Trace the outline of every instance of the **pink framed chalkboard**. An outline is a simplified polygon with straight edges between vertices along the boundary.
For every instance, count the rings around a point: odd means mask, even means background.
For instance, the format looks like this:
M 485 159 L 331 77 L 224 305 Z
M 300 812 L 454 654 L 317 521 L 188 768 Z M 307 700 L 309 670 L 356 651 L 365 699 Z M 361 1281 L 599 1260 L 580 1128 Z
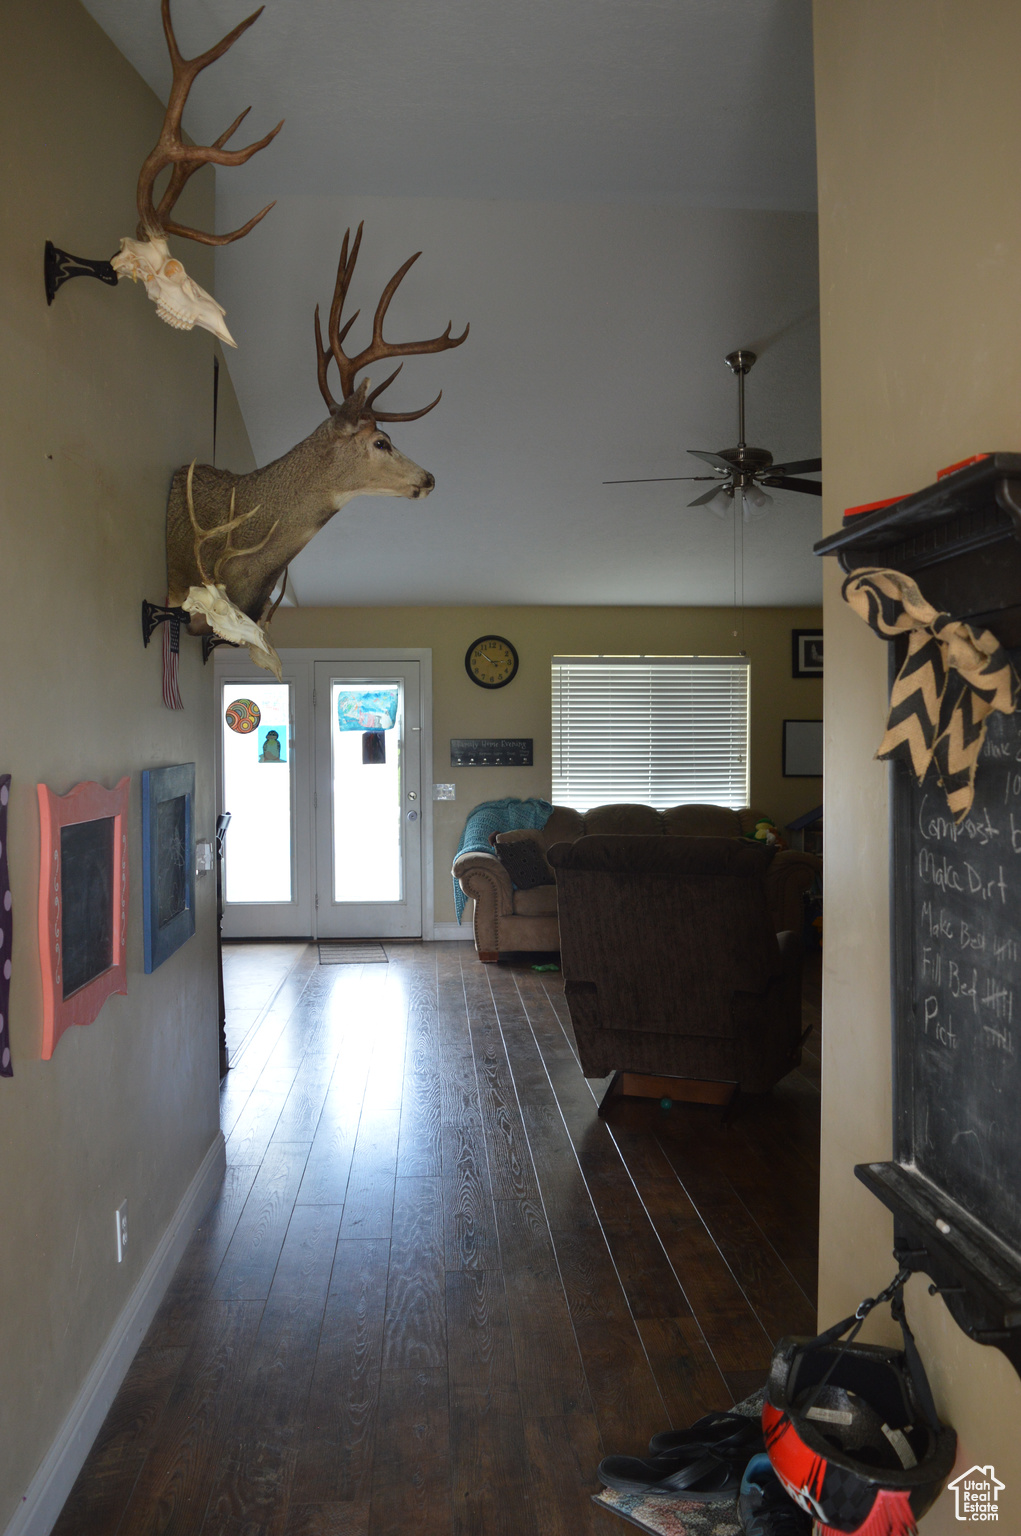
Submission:
M 70 1026 L 91 1024 L 110 995 L 126 992 L 126 937 L 128 892 L 127 829 L 129 777 L 124 777 L 111 791 L 94 782 L 83 782 L 61 797 L 42 784 L 37 786 L 40 815 L 39 939 L 43 990 L 43 1060 L 50 1059 L 61 1036 Z

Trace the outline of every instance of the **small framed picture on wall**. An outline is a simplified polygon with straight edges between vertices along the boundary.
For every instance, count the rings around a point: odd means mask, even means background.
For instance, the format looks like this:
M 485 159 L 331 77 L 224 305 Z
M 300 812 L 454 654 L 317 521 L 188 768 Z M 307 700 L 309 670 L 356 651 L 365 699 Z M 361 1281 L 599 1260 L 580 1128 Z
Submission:
M 791 631 L 792 637 L 792 677 L 797 678 L 821 678 L 823 674 L 823 631 L 796 629 Z
M 783 723 L 783 777 L 821 777 L 823 772 L 823 720 L 807 720 L 785 719 Z

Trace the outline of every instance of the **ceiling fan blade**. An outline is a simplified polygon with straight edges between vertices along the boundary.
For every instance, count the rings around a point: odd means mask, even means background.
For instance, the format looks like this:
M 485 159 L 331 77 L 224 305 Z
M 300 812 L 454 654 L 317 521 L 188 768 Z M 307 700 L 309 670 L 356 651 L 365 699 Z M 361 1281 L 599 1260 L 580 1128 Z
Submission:
M 806 473 L 819 472 L 822 468 L 821 458 L 815 458 L 778 464 L 770 466 L 769 473 L 773 475 L 796 475 Z
M 770 475 L 759 480 L 759 484 L 767 486 L 808 493 L 821 496 L 823 488 L 821 482 L 792 478 L 781 475 Z
M 719 454 L 689 449 L 688 452 L 700 458 L 714 467 L 726 471 L 728 475 L 733 473 L 735 466 Z
M 724 487 L 717 485 L 687 504 L 689 508 L 707 504 L 714 499 Z
M 664 477 L 642 477 L 634 479 L 614 480 L 603 481 L 603 485 L 614 484 L 655 483 L 671 482 L 681 480 L 702 480 L 715 479 L 716 477 L 700 475 L 702 476 Z

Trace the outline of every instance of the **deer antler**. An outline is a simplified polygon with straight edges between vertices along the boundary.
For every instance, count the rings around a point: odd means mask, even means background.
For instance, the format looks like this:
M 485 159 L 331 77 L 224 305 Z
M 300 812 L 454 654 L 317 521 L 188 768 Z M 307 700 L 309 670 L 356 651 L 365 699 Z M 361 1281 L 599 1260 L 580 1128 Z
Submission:
M 328 388 L 327 375 L 331 359 L 337 362 L 344 400 L 354 392 L 356 375 L 368 365 L 384 358 L 440 352 L 461 345 L 468 335 L 469 324 L 459 337 L 451 337 L 452 321 L 440 336 L 421 342 L 389 343 L 383 339 L 382 327 L 390 301 L 404 277 L 422 252 L 414 253 L 394 275 L 384 289 L 374 316 L 372 338 L 368 346 L 355 356 L 350 358 L 344 353 L 342 344 L 360 312 L 356 311 L 341 327 L 341 316 L 360 247 L 363 227 L 360 223 L 349 255 L 350 230 L 345 231 L 328 326 L 329 348 L 323 346 L 318 305 L 315 312 L 315 331 L 317 347 L 317 371 L 320 390 L 331 412 L 340 407 Z M 442 390 L 431 403 L 416 412 L 392 413 L 372 410 L 373 402 L 393 381 L 401 370 L 401 365 L 366 398 L 365 409 L 380 421 L 407 421 L 417 419 L 433 409 L 442 397 Z
M 284 567 L 283 575 L 279 593 L 276 599 L 268 610 L 263 621 L 264 626 L 270 623 L 281 603 L 286 592 L 289 570 L 289 565 Z
M 223 566 L 232 559 L 257 553 L 267 544 L 279 526 L 279 519 L 274 523 L 264 538 L 255 545 L 243 550 L 234 549 L 231 544 L 232 534 L 242 523 L 260 509 L 258 505 L 238 517 L 235 511 L 235 490 L 232 489 L 228 521 L 209 529 L 203 529 L 196 518 L 193 499 L 193 476 L 195 465 L 194 459 L 189 466 L 186 485 L 186 499 L 189 516 L 195 535 L 194 551 L 197 569 L 204 584 L 208 586 L 218 585 Z M 211 577 L 206 571 L 202 562 L 201 548 L 208 540 L 226 534 L 224 548 L 214 564 Z
M 183 58 L 177 44 L 170 17 L 170 0 L 161 0 L 162 19 L 173 71 L 173 79 L 165 117 L 157 143 L 141 167 L 137 189 L 138 222 L 137 237 L 141 242 L 170 232 L 212 246 L 226 245 L 246 235 L 275 205 L 271 202 L 238 230 L 218 236 L 173 222 L 169 216 L 189 177 L 208 162 L 226 166 L 242 165 L 273 139 L 283 125 L 283 120 L 260 140 L 240 150 L 226 150 L 224 146 L 250 111 L 247 107 L 211 146 L 186 146 L 181 137 L 181 122 L 185 103 L 194 80 L 201 71 L 221 57 L 260 16 L 263 6 L 243 21 L 213 47 L 189 61 Z M 153 187 L 157 175 L 168 166 L 172 166 L 171 177 L 157 207 L 153 202 Z

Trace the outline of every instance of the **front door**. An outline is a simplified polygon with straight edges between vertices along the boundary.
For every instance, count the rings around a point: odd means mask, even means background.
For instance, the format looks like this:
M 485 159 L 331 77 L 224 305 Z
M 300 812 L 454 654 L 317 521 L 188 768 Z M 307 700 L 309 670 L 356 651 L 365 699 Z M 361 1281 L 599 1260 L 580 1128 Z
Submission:
M 315 930 L 319 937 L 419 937 L 422 933 L 421 679 L 418 660 L 386 662 L 315 661 L 313 703 L 315 744 L 314 816 L 316 861 Z

